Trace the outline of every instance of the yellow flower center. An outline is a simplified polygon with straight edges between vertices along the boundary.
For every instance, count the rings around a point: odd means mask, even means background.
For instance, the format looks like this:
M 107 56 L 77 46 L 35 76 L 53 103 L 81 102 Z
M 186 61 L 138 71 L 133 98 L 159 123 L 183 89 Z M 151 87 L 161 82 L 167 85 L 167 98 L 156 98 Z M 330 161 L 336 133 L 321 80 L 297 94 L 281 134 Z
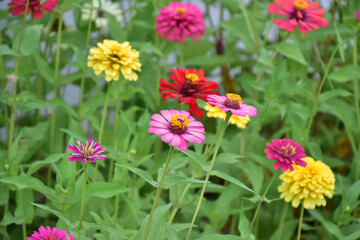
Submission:
M 240 107 L 240 103 L 242 99 L 238 94 L 227 93 L 226 95 L 227 99 L 225 100 L 224 105 L 229 108 L 235 109 L 239 109 Z
M 289 157 L 295 154 L 296 152 L 295 146 L 294 148 L 292 145 L 288 144 L 287 146 L 283 146 L 281 147 L 282 151 L 282 153 L 281 154 L 286 157 Z
M 237 101 L 239 102 L 243 99 L 240 97 L 241 96 L 237 94 L 227 93 L 226 96 L 229 100 L 233 101 Z
M 176 12 L 181 15 L 187 12 L 188 11 L 184 8 L 176 8 Z
M 175 134 L 183 134 L 186 130 L 188 127 L 188 126 L 190 123 L 189 119 L 185 116 L 181 114 L 176 114 L 171 117 L 170 128 L 171 131 Z
M 298 9 L 303 10 L 307 8 L 308 6 L 308 2 L 304 0 L 296 0 L 294 3 L 295 7 Z
M 187 77 L 185 78 L 191 81 L 192 82 L 198 82 L 199 80 L 199 79 L 198 75 L 193 73 L 190 73 L 185 76 L 185 77 Z

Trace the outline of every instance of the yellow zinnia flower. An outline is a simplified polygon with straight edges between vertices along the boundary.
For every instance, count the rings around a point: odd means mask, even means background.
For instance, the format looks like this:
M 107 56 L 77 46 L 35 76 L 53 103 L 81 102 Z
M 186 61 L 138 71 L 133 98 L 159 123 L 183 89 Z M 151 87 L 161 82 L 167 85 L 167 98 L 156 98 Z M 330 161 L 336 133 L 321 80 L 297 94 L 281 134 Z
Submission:
M 89 52 L 93 55 L 88 57 L 88 67 L 92 67 L 96 75 L 100 75 L 105 70 L 105 75 L 106 81 L 119 80 L 119 72 L 120 70 L 125 79 L 130 80 L 137 81 L 138 77 L 134 71 L 141 71 L 141 65 L 139 61 L 139 52 L 131 48 L 129 42 L 119 43 L 114 40 L 104 40 L 103 43 L 97 43 L 98 48 L 91 48 Z
M 281 192 L 281 197 L 287 202 L 292 201 L 292 206 L 296 208 L 299 206 L 301 200 L 303 199 L 303 204 L 305 209 L 313 209 L 317 206 L 326 206 L 324 195 L 329 198 L 333 197 L 335 185 L 335 179 L 334 175 L 332 171 L 327 165 L 320 161 L 316 161 L 310 157 L 306 157 L 301 160 L 306 161 L 307 165 L 306 167 L 302 167 L 294 164 L 294 171 L 288 171 L 283 173 L 280 177 L 281 180 L 283 180 L 282 184 L 278 187 L 278 191 Z
M 226 117 L 226 112 L 222 111 L 219 107 L 215 106 L 210 106 L 212 105 L 208 104 L 203 108 L 207 111 L 207 116 L 210 117 L 219 118 L 224 120 Z M 239 116 L 235 115 L 232 115 L 229 120 L 230 123 L 232 124 L 236 124 L 237 126 L 238 127 L 243 129 L 245 128 L 247 123 L 250 121 L 250 117 L 247 115 L 244 117 Z

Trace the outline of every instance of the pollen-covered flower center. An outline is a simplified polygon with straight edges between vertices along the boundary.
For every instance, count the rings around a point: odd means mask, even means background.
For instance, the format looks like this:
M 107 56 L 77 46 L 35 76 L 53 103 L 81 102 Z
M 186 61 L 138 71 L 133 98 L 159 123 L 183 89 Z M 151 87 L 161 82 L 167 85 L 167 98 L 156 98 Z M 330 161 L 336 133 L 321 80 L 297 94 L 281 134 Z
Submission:
M 281 153 L 284 157 L 289 157 L 295 154 L 296 154 L 296 150 L 295 147 L 294 147 L 290 144 L 286 145 L 288 146 L 282 146 L 281 149 L 282 150 Z
M 181 15 L 187 12 L 188 11 L 184 8 L 176 8 L 176 12 Z
M 240 107 L 240 103 L 242 99 L 240 96 L 241 95 L 228 93 L 226 95 L 227 99 L 225 100 L 224 105 L 229 108 L 235 109 L 239 109 Z
M 190 122 L 189 119 L 185 116 L 181 114 L 176 114 L 171 117 L 170 127 L 169 127 L 171 131 L 175 134 L 184 134 L 187 129 Z
M 193 73 L 190 73 L 185 76 L 187 80 L 191 81 L 192 82 L 198 82 L 199 80 L 199 79 L 198 75 Z
M 306 9 L 308 5 L 307 1 L 301 0 L 296 0 L 294 3 L 295 7 L 298 9 L 302 10 Z

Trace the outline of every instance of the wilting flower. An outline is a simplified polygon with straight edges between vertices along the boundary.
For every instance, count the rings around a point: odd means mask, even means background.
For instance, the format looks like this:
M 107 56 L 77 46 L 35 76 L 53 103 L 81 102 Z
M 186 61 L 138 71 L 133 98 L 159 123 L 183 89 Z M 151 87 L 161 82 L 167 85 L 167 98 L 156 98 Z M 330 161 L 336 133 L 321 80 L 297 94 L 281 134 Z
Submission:
M 85 147 L 80 141 L 76 140 L 77 145 L 68 145 L 68 149 L 74 152 L 75 153 L 70 153 L 70 156 L 69 161 L 75 161 L 82 160 L 82 162 L 86 163 L 88 159 L 88 161 L 95 162 L 99 159 L 104 160 L 104 158 L 108 156 L 106 155 L 101 153 L 105 151 L 104 147 L 100 147 L 100 144 L 96 142 L 94 145 L 94 140 L 89 140 L 87 141 Z
M 153 114 L 151 117 L 153 120 L 149 122 L 150 127 L 148 131 L 157 135 L 161 135 L 161 140 L 165 142 L 170 142 L 171 145 L 180 149 L 181 150 L 186 150 L 188 146 L 187 142 L 200 144 L 206 139 L 204 135 L 205 131 L 202 123 L 198 121 L 191 117 L 189 112 L 176 110 L 163 110 L 159 112 L 162 114 Z
M 267 158 L 271 160 L 278 160 L 273 166 L 274 169 L 280 169 L 284 172 L 288 170 L 293 171 L 294 169 L 293 164 L 298 165 L 302 167 L 306 167 L 306 162 L 301 159 L 306 157 L 304 150 L 299 143 L 295 142 L 290 139 L 273 139 L 272 143 L 267 143 L 266 146 L 269 147 L 264 150 L 265 153 L 267 153 Z
M 307 167 L 294 166 L 294 171 L 290 172 L 288 171 L 283 173 L 279 178 L 284 181 L 282 183 L 278 188 L 278 190 L 281 194 L 281 198 L 288 202 L 292 201 L 292 206 L 296 208 L 299 206 L 301 200 L 303 200 L 303 205 L 305 209 L 313 209 L 317 206 L 326 206 L 326 202 L 324 195 L 331 199 L 334 193 L 335 185 L 335 179 L 334 175 L 332 171 L 327 165 L 320 161 L 315 161 L 312 157 L 307 157 L 302 159 L 307 163 Z
M 355 10 L 354 12 L 355 14 L 356 19 L 359 21 L 360 21 L 360 12 Z
M 315 2 L 309 2 L 309 0 L 273 0 L 277 4 L 271 3 L 267 12 L 286 16 L 286 18 L 276 19 L 272 22 L 275 24 L 279 24 L 280 29 L 285 29 L 290 32 L 294 31 L 297 25 L 299 25 L 300 32 L 305 34 L 306 33 L 313 30 L 313 28 L 317 29 L 320 27 L 326 27 L 328 24 L 328 20 L 323 17 L 325 10 L 319 7 L 318 9 L 319 3 Z
M 210 95 L 208 96 L 207 100 L 210 105 L 219 107 L 220 109 L 221 110 L 225 112 L 230 111 L 234 115 L 245 117 L 248 115 L 248 116 L 253 117 L 257 115 L 257 109 L 254 107 L 243 103 L 242 98 L 237 94 L 227 93 L 226 96 Z
M 197 5 L 186 2 L 182 3 L 175 1 L 170 3 L 169 2 L 169 6 L 164 7 L 160 10 L 160 14 L 156 18 L 157 24 L 156 28 L 158 35 L 162 35 L 163 39 L 168 39 L 171 41 L 180 42 L 184 43 L 184 37 L 190 37 L 195 41 L 203 36 L 205 32 L 205 26 L 203 14 Z
M 51 227 L 47 226 L 46 228 L 43 226 L 42 226 L 38 229 L 38 233 L 36 230 L 30 237 L 27 237 L 27 240 L 67 240 L 67 236 L 68 236 L 70 240 L 74 239 L 74 236 L 66 231 L 67 230 L 60 230 L 54 227 L 52 230 Z
M 114 16 L 117 22 L 121 22 L 122 20 L 122 12 L 118 5 L 119 4 L 112 3 L 111 1 L 103 0 L 93 0 L 93 10 L 92 14 L 91 21 L 95 21 L 96 28 L 97 27 L 106 27 L 108 24 L 107 17 L 106 19 L 105 13 L 108 13 Z M 81 18 L 82 20 L 86 21 L 90 19 L 90 14 L 91 4 L 87 3 L 85 3 L 83 8 L 81 10 L 82 13 Z
M 204 108 L 207 112 L 207 116 L 209 117 L 218 118 L 225 120 L 226 116 L 226 112 L 222 111 L 219 107 L 208 105 L 210 104 L 206 104 Z M 249 121 L 250 121 L 250 117 L 247 115 L 244 117 L 235 115 L 231 115 L 229 122 L 232 124 L 236 124 L 237 126 L 238 127 L 244 129 Z
M 138 75 L 133 71 L 141 71 L 141 65 L 139 61 L 139 52 L 131 48 L 129 42 L 125 42 L 121 44 L 114 40 L 104 40 L 103 44 L 102 42 L 97 43 L 98 48 L 91 48 L 89 52 L 93 55 L 88 57 L 88 66 L 93 68 L 96 75 L 100 75 L 104 70 L 106 81 L 119 80 L 119 72 L 120 70 L 125 79 L 136 81 L 138 80 Z
M 178 99 L 178 103 L 184 102 L 184 103 L 189 105 L 189 111 L 191 115 L 195 114 L 197 118 L 203 118 L 203 112 L 196 103 L 196 99 L 201 99 L 205 101 L 207 100 L 207 96 L 211 94 L 218 94 L 217 88 L 218 84 L 213 81 L 207 81 L 207 79 L 204 75 L 204 71 L 201 69 L 197 71 L 192 69 L 185 69 L 177 68 L 177 70 L 173 69 L 169 70 L 174 74 L 169 77 L 170 83 L 165 81 L 164 79 L 160 79 L 160 86 L 159 90 L 163 99 L 166 100 L 170 98 L 174 98 L 181 97 Z
M 43 11 L 51 11 L 55 8 L 58 0 L 47 0 L 41 4 L 41 0 L 30 0 L 28 8 L 28 13 L 31 12 L 34 19 L 37 19 L 43 17 L 44 15 Z M 10 11 L 12 15 L 20 15 L 25 13 L 26 6 L 27 2 L 27 0 L 11 0 L 11 2 L 7 4 L 9 5 L 7 6 L 13 6 L 8 10 Z

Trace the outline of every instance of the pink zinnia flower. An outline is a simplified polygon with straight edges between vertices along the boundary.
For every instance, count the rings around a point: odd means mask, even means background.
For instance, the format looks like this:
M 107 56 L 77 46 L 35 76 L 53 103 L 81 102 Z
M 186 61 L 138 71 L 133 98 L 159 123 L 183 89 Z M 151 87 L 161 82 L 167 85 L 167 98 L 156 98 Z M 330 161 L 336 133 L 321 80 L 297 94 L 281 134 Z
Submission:
M 295 142 L 290 139 L 273 139 L 272 143 L 267 143 L 266 146 L 269 147 L 264 150 L 265 153 L 267 153 L 267 158 L 271 160 L 279 160 L 272 166 L 275 170 L 280 168 L 284 172 L 288 170 L 293 171 L 294 169 L 292 165 L 294 164 L 299 166 L 306 167 L 307 163 L 301 159 L 306 157 L 304 150 L 299 143 Z
M 149 122 L 150 127 L 148 131 L 157 135 L 161 135 L 161 140 L 165 142 L 170 142 L 171 145 L 180 149 L 181 150 L 186 150 L 188 146 L 187 142 L 200 144 L 206 139 L 204 135 L 205 131 L 202 123 L 196 120 L 191 116 L 189 112 L 176 110 L 161 110 L 161 114 L 154 114 L 150 117 L 154 120 Z
M 43 17 L 44 15 L 43 11 L 52 11 L 56 6 L 58 0 L 47 0 L 42 4 L 40 4 L 42 0 L 30 0 L 28 10 L 28 14 L 31 10 L 33 18 L 36 19 Z M 8 6 L 12 6 L 9 11 L 10 11 L 12 15 L 19 15 L 24 14 L 26 7 L 27 0 L 11 0 L 11 1 L 8 5 Z
M 239 94 L 235 94 L 227 93 L 226 96 L 210 95 L 208 96 L 207 100 L 210 105 L 219 107 L 221 110 L 226 112 L 230 110 L 233 115 L 241 116 L 244 117 L 248 115 L 248 116 L 253 117 L 257 115 L 257 109 L 254 107 L 243 103 L 242 99 Z
M 354 12 L 355 14 L 356 19 L 359 21 L 360 21 L 360 12 L 355 10 Z
M 160 10 L 160 14 L 156 18 L 157 24 L 156 28 L 158 35 L 162 35 L 163 39 L 168 39 L 171 41 L 180 42 L 184 43 L 184 37 L 190 37 L 195 41 L 203 36 L 205 32 L 205 26 L 203 14 L 197 5 L 193 4 L 190 4 L 186 2 L 182 3 L 176 1 L 169 3 L 169 6 L 164 7 Z
M 30 237 L 27 237 L 27 240 L 67 240 L 67 235 L 71 240 L 74 239 L 74 236 L 66 231 L 67 230 L 60 230 L 54 227 L 52 230 L 51 227 L 47 226 L 46 228 L 43 226 L 42 226 L 38 229 L 38 233 L 36 230 Z
M 104 160 L 104 158 L 108 156 L 104 154 L 100 154 L 104 151 L 105 151 L 104 147 L 100 147 L 100 143 L 96 143 L 93 147 L 94 140 L 88 140 L 85 147 L 80 141 L 76 140 L 77 146 L 75 145 L 68 145 L 68 149 L 74 152 L 75 153 L 70 153 L 70 156 L 69 161 L 75 161 L 82 160 L 82 162 L 86 163 L 87 161 L 88 160 L 92 162 L 97 162 L 95 161 L 99 159 Z
M 273 3 L 269 4 L 268 12 L 272 13 L 286 16 L 286 18 L 276 19 L 272 22 L 275 24 L 279 24 L 280 29 L 285 29 L 290 32 L 294 31 L 297 25 L 299 25 L 300 32 L 304 34 L 308 32 L 313 30 L 313 28 L 317 29 L 320 27 L 326 27 L 328 24 L 328 20 L 323 17 L 325 10 L 319 7 L 318 9 L 319 3 L 315 2 L 309 2 L 309 0 L 274 0 L 275 4 Z

